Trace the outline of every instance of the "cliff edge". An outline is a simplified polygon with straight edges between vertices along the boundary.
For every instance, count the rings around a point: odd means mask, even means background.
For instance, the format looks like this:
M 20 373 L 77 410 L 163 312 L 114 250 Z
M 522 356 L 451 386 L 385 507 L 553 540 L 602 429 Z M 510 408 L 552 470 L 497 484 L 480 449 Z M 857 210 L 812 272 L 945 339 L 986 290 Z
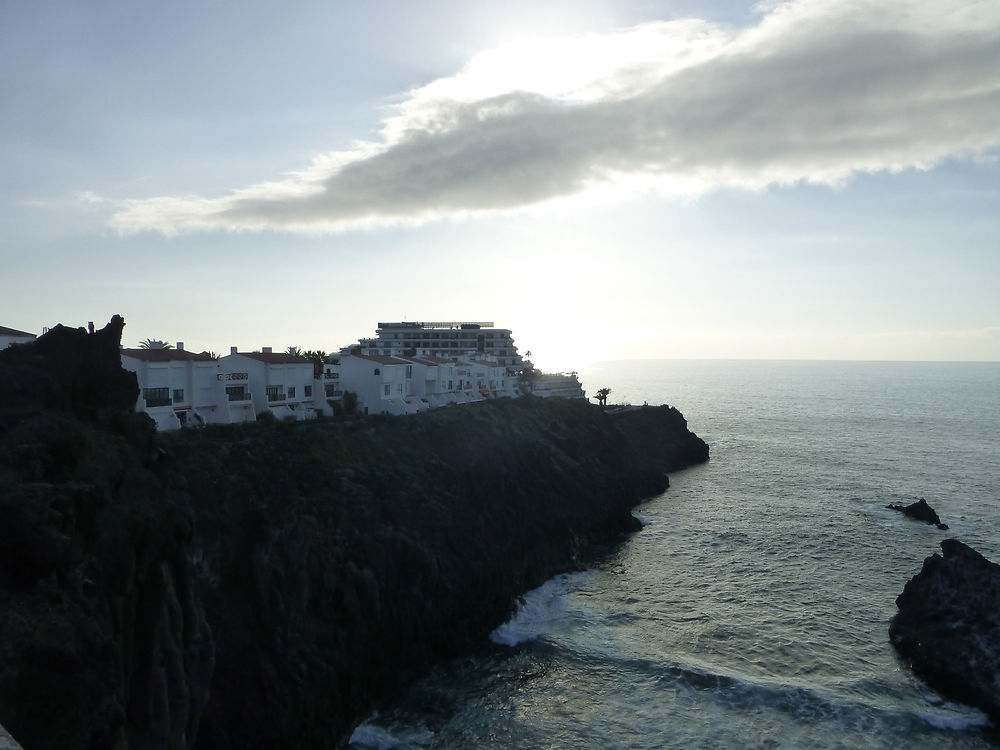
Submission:
M 660 406 L 613 416 L 580 400 L 522 398 L 442 408 L 413 417 L 222 426 L 158 436 L 146 416 L 128 412 L 136 397 L 134 377 L 118 366 L 117 342 L 123 322 L 118 318 L 97 334 L 65 328 L 58 334 L 92 363 L 72 369 L 76 378 L 110 378 L 92 388 L 51 375 L 52 356 L 65 361 L 67 348 L 39 341 L 0 353 L 0 379 L 15 371 L 14 386 L 0 394 L 0 722 L 26 747 L 93 748 L 333 748 L 384 697 L 435 662 L 473 649 L 512 612 L 517 596 L 559 571 L 579 566 L 588 546 L 636 528 L 630 507 L 667 487 L 666 472 L 708 459 L 708 449 L 675 409 Z

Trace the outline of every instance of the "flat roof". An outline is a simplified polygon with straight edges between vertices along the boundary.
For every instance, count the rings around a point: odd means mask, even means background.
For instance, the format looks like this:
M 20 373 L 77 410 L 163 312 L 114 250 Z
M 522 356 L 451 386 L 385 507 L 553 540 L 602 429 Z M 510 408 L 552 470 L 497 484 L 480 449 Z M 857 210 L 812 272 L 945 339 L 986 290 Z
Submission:
M 215 361 L 214 357 L 206 353 L 196 353 L 185 350 L 171 349 L 140 349 L 122 348 L 121 354 L 138 360 L 152 362 L 183 361 Z
M 479 322 L 473 321 L 431 322 L 407 322 L 378 322 L 377 329 L 395 329 L 399 328 L 422 329 L 429 329 L 434 328 L 438 329 L 473 328 L 495 328 L 494 322 L 490 321 L 483 321 Z
M 236 352 L 236 354 L 270 364 L 313 364 L 313 360 L 301 356 L 277 352 Z

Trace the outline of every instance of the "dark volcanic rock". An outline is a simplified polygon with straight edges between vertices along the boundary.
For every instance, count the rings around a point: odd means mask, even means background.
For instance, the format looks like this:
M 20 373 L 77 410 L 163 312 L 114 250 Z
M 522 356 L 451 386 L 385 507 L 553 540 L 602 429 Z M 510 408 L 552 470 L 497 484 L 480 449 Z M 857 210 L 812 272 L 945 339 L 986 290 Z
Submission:
M 130 412 L 138 393 L 134 375 L 121 370 L 118 344 L 124 322 L 118 316 L 101 332 L 58 327 L 36 341 L 0 352 L 0 517 L 0 721 L 26 748 L 188 748 L 196 735 L 211 676 L 214 650 L 191 560 L 192 519 L 188 502 L 175 481 L 156 464 L 155 436 L 150 419 Z
M 939 517 L 935 510 L 928 504 L 924 498 L 920 498 L 917 502 L 905 506 L 901 504 L 891 504 L 885 507 L 894 510 L 899 511 L 911 518 L 924 522 L 929 525 L 935 525 L 942 530 L 947 530 L 949 527 L 941 522 Z
M 708 458 L 708 446 L 688 431 L 681 412 L 661 406 L 613 416 L 579 399 L 506 399 L 438 409 L 414 417 L 219 426 L 158 436 L 147 416 L 130 413 L 137 395 L 134 376 L 120 370 L 117 340 L 124 322 L 117 318 L 101 333 L 64 329 L 0 355 L 0 419 L 0 721 L 26 747 L 204 750 L 337 747 L 378 701 L 438 661 L 470 651 L 513 611 L 518 596 L 558 572 L 580 566 L 589 547 L 637 528 L 630 507 L 667 487 L 667 472 Z
M 0 396 L 0 429 L 50 409 L 95 421 L 113 418 L 134 408 L 139 392 L 135 374 L 122 369 L 119 355 L 120 341 L 125 322 L 121 316 L 115 315 L 103 329 L 89 334 L 85 328 L 71 328 L 58 325 L 34 341 L 0 350 L 0 366 L 3 376 L 3 392 Z
M 354 424 L 325 421 L 249 429 L 235 427 L 221 455 L 213 431 L 190 432 L 170 447 L 169 460 L 189 477 L 202 560 L 215 581 L 205 595 L 210 622 L 216 635 L 216 676 L 205 723 L 206 749 L 225 737 L 231 747 L 329 747 L 331 736 L 345 737 L 382 697 L 441 660 L 469 652 L 513 612 L 518 595 L 559 572 L 579 567 L 589 546 L 637 529 L 631 506 L 667 488 L 666 472 L 705 458 L 705 444 L 688 432 L 680 412 L 663 407 L 625 423 L 581 400 L 523 398 L 498 400 L 434 410 L 411 418 L 371 419 Z
M 944 557 L 936 554 L 926 558 L 921 571 L 908 582 L 896 602 L 899 611 L 891 621 L 889 631 L 891 641 L 902 659 L 930 686 L 944 695 L 980 708 L 990 716 L 995 726 L 1000 727 L 1000 567 L 958 540 L 948 539 L 941 542 Z

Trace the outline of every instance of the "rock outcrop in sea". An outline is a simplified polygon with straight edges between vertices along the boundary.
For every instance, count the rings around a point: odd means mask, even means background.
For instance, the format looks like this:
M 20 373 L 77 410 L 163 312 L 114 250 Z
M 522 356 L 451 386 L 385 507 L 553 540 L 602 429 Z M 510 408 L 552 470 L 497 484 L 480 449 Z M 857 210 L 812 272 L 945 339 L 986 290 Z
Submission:
M 955 539 L 941 541 L 943 556 L 935 554 L 926 558 L 921 571 L 908 582 L 896 602 L 899 611 L 890 622 L 890 638 L 900 657 L 927 684 L 945 696 L 978 707 L 989 715 L 994 725 L 1000 728 L 1000 566 L 988 560 L 975 550 Z
M 475 649 L 513 611 L 518 595 L 558 572 L 580 566 L 589 546 L 637 528 L 629 508 L 668 487 L 666 473 L 709 458 L 707 448 L 676 409 L 655 406 L 613 415 L 580 400 L 522 398 L 442 408 L 413 417 L 220 426 L 162 436 L 146 416 L 130 412 L 138 393 L 134 375 L 120 370 L 118 346 L 124 321 L 117 317 L 101 332 L 59 327 L 36 342 L 0 352 L 0 542 L 0 721 L 24 747 L 196 749 L 337 747 L 381 699 L 437 662 Z
M 949 527 L 941 521 L 935 510 L 928 504 L 924 498 L 920 498 L 918 501 L 905 506 L 901 504 L 890 504 L 886 506 L 889 509 L 895 510 L 903 513 L 910 518 L 921 521 L 929 525 L 933 525 L 942 530 L 948 530 Z

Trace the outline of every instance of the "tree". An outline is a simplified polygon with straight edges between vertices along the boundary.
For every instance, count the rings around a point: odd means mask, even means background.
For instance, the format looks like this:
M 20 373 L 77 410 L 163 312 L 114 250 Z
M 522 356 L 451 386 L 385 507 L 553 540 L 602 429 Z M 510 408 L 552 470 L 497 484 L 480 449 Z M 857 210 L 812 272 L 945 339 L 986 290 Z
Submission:
M 161 340 L 156 340 L 147 338 L 139 343 L 139 349 L 154 350 L 173 349 L 172 345 L 168 344 Z
M 597 390 L 595 397 L 598 401 L 602 407 L 606 406 L 606 402 L 608 397 L 611 392 L 611 388 L 605 387 Z
M 286 350 L 286 354 L 297 356 L 303 356 L 300 348 L 296 346 L 289 346 Z
M 323 369 L 327 355 L 325 351 L 319 350 L 307 350 L 300 355 L 313 362 L 314 368 L 314 377 L 318 379 L 318 378 L 322 377 Z
M 358 393 L 351 391 L 345 391 L 342 398 L 344 414 L 350 416 L 356 413 L 358 406 Z

